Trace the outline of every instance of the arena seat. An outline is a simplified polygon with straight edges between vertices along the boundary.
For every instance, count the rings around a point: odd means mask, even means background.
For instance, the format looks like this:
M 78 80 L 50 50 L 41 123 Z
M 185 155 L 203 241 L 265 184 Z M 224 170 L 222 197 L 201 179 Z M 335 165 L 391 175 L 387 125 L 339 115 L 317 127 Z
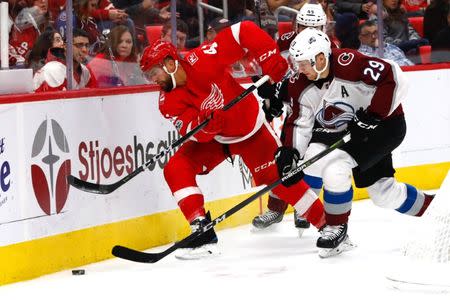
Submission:
M 423 21 L 423 17 L 409 17 L 408 19 L 413 28 L 415 29 L 420 36 L 420 37 L 424 37 Z
M 162 30 L 163 25 L 149 25 L 145 27 L 147 39 L 149 44 L 151 44 L 155 41 L 161 38 Z

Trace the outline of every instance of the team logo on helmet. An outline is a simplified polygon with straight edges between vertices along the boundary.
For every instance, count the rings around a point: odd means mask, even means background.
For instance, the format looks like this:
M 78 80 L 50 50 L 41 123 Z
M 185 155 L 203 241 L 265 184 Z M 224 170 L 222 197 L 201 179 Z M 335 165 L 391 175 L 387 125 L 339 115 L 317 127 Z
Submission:
M 315 37 L 311 37 L 308 42 L 310 44 L 314 43 L 315 41 L 316 43 L 316 38 Z
M 353 53 L 349 53 L 345 52 L 338 56 L 338 63 L 343 66 L 347 66 L 351 63 L 354 58 L 354 54 Z

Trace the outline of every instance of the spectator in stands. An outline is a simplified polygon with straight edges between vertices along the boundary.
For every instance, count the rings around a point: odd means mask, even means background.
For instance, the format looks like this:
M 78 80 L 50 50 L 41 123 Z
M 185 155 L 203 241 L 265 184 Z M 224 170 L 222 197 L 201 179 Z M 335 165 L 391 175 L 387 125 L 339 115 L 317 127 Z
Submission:
M 437 33 L 441 30 L 447 26 L 447 14 L 450 9 L 450 5 L 448 0 L 432 0 L 429 6 L 425 10 L 423 23 L 424 29 L 424 38 L 428 39 L 431 42 L 433 42 Z
M 56 91 L 62 91 L 67 89 L 66 65 L 65 52 L 64 48 L 51 48 L 47 56 L 47 63 L 35 74 L 33 79 L 35 91 L 37 92 Z M 84 64 L 85 61 L 88 54 L 89 42 L 89 36 L 85 31 L 75 28 L 73 29 L 73 44 L 72 48 L 73 52 L 73 73 L 72 77 L 73 89 L 77 89 L 97 87 L 97 84 L 95 78 Z
M 45 65 L 46 60 L 48 52 L 50 48 L 64 48 L 64 41 L 61 35 L 56 30 L 51 27 L 47 27 L 45 31 L 39 36 L 34 45 L 27 59 L 27 63 L 26 64 L 27 68 L 33 69 L 33 74 L 37 72 L 41 68 Z
M 113 28 L 109 34 L 103 49 L 94 59 L 89 62 L 88 66 L 96 78 L 99 87 L 128 86 L 148 83 L 144 78 L 137 61 L 137 54 L 133 36 L 129 29 L 125 25 L 120 25 Z
M 11 31 L 9 41 L 10 46 L 9 49 L 9 54 L 13 59 L 17 67 L 22 67 L 25 65 L 26 59 L 34 44 L 40 34 L 48 24 L 47 11 L 47 0 L 36 0 L 31 2 L 23 1 L 12 1 L 13 5 L 10 10 L 10 14 L 14 22 Z
M 432 51 L 431 58 L 432 62 L 450 62 L 450 9 L 447 13 L 447 26 L 438 32 L 435 37 L 432 44 Z
M 360 19 L 367 19 L 371 18 L 377 14 L 377 8 L 376 1 L 372 0 L 337 0 L 335 5 L 337 14 L 352 13 L 356 15 Z
M 133 20 L 137 29 L 143 29 L 148 24 L 159 24 L 164 22 L 170 19 L 170 13 L 168 10 L 169 6 L 165 6 L 160 8 L 159 9 L 157 0 L 111 0 L 111 1 L 115 8 L 119 9 L 124 10 L 127 15 Z
M 383 0 L 383 4 L 387 14 L 386 15 L 383 21 L 384 29 L 384 41 L 398 46 L 406 55 L 414 55 L 418 52 L 417 48 L 420 46 L 429 44 L 428 40 L 420 37 L 409 22 L 404 9 L 401 6 L 399 0 Z
M 73 28 L 78 28 L 84 31 L 88 34 L 90 45 L 94 45 L 100 41 L 100 33 L 96 21 L 92 16 L 93 12 L 97 9 L 97 0 L 77 0 L 73 2 Z M 64 39 L 65 37 L 67 16 L 65 11 L 62 11 L 58 17 L 56 23 L 56 28 L 62 35 Z M 93 55 L 93 50 L 89 52 Z
M 134 24 L 131 19 L 128 18 L 128 14 L 124 10 L 115 8 L 112 3 L 108 0 L 97 0 L 96 8 L 92 10 L 91 15 L 97 22 L 99 32 L 103 33 L 105 30 L 109 30 L 116 25 L 119 24 L 127 25 L 130 29 L 133 34 L 134 32 Z
M 358 51 L 366 55 L 371 56 L 389 59 L 395 61 L 398 65 L 402 66 L 409 65 L 414 65 L 409 59 L 408 60 L 402 50 L 394 45 L 387 43 L 384 44 L 384 48 L 383 57 L 378 56 L 378 29 L 376 21 L 372 20 L 367 20 L 359 26 L 359 39 L 361 44 Z
M 335 36 L 339 43 L 338 47 L 342 48 L 359 49 L 360 43 L 358 36 L 358 25 L 359 21 L 355 14 L 351 13 L 343 13 L 336 16 L 335 31 Z
M 186 49 L 186 43 L 188 36 L 188 27 L 186 23 L 182 20 L 181 19 L 177 19 L 177 31 L 176 35 L 177 39 L 176 45 L 178 50 L 181 51 L 185 51 Z M 165 41 L 172 43 L 172 25 L 170 19 L 163 24 L 161 38 L 164 42 Z
M 214 19 L 208 24 L 206 33 L 205 37 L 207 43 L 211 42 L 222 29 L 231 25 L 230 21 L 229 20 L 222 17 L 219 17 Z

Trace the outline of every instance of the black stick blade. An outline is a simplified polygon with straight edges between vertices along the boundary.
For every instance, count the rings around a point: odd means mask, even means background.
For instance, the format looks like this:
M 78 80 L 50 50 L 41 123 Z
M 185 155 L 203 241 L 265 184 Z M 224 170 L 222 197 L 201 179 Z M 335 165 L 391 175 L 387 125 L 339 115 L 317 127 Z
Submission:
M 80 190 L 87 192 L 98 194 L 108 194 L 115 190 L 115 189 L 114 185 L 106 185 L 93 183 L 84 181 L 71 175 L 68 175 L 67 178 L 68 183 L 74 187 Z
M 158 261 L 166 255 L 161 255 L 157 253 L 147 253 L 132 249 L 123 246 L 117 245 L 113 247 L 112 252 L 113 255 L 120 258 L 136 262 L 145 263 L 154 263 Z

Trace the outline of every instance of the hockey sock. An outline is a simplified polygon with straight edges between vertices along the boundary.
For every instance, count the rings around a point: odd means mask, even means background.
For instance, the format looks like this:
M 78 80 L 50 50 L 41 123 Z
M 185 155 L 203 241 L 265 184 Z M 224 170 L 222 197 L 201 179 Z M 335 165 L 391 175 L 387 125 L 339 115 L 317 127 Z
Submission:
M 319 229 L 325 225 L 325 221 L 324 208 L 322 202 L 318 199 L 317 199 L 304 214 L 300 215 L 303 217 L 309 222 Z
M 196 218 L 200 216 L 205 216 L 204 201 L 203 195 L 199 194 L 194 194 L 184 198 L 180 201 L 178 203 L 180 209 L 190 224 L 195 218 Z
M 268 202 L 268 208 L 269 210 L 281 213 L 284 213 L 286 210 L 288 206 L 288 204 L 282 200 L 279 199 L 273 196 L 269 195 Z
M 324 204 L 326 221 L 327 225 L 338 225 L 343 224 L 348 222 L 348 218 L 350 214 L 352 206 L 353 190 L 352 186 L 348 191 L 344 192 L 332 192 L 324 189 Z
M 418 190 L 413 186 L 408 184 L 403 183 L 406 187 L 406 198 L 402 204 L 396 210 L 401 213 L 413 216 L 422 216 L 434 197 L 430 195 L 426 195 L 422 192 Z
M 304 180 L 317 195 L 319 195 L 323 185 L 323 181 L 321 177 L 318 177 L 305 174 L 304 178 L 303 178 Z

